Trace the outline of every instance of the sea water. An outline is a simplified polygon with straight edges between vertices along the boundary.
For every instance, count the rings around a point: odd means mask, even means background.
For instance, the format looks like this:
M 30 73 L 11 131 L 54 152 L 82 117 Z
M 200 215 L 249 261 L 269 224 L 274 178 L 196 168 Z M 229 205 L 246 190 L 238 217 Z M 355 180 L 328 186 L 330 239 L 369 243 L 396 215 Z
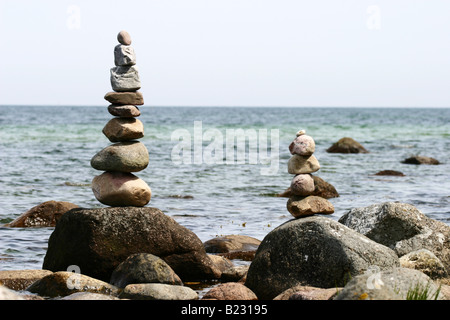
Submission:
M 298 130 L 303 129 L 316 141 L 315 155 L 322 167 L 316 174 L 335 187 L 340 196 L 329 200 L 335 206 L 335 214 L 328 216 L 336 220 L 351 209 L 389 201 L 411 203 L 429 217 L 450 224 L 450 108 L 334 108 L 238 107 L 151 107 L 143 106 L 139 118 L 144 124 L 145 136 L 140 140 L 149 149 L 150 163 L 146 169 L 135 174 L 146 182 L 152 188 L 152 199 L 148 206 L 156 207 L 193 232 L 203 241 L 219 236 L 233 234 L 247 235 L 262 240 L 268 232 L 292 218 L 286 208 L 287 199 L 275 196 L 289 187 L 293 176 L 287 173 L 287 163 L 290 157 L 288 147 Z M 54 228 L 8 228 L 2 226 L 38 204 L 51 200 L 71 202 L 81 207 L 93 208 L 105 206 L 96 200 L 90 186 L 93 177 L 102 173 L 90 167 L 90 159 L 99 151 L 111 143 L 102 133 L 103 127 L 112 117 L 104 106 L 0 106 L 0 270 L 40 269 L 46 252 L 48 239 Z M 332 154 L 325 151 L 341 137 L 350 137 L 361 143 L 370 153 L 364 154 Z M 414 155 L 430 156 L 439 160 L 441 165 L 410 165 L 401 163 L 404 159 Z M 226 139 L 230 129 L 248 134 L 245 150 L 240 149 L 237 140 Z M 374 175 L 381 170 L 394 170 L 403 172 L 403 177 Z M 235 157 L 226 157 L 233 151 L 237 152 Z M 254 141 L 257 149 L 249 148 Z M 238 158 L 239 149 L 244 157 Z

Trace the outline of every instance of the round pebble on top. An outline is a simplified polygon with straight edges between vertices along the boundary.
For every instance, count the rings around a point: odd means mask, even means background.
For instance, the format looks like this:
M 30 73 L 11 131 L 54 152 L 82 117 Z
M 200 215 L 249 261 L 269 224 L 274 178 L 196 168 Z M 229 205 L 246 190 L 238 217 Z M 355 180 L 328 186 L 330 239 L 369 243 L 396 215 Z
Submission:
M 300 136 L 306 134 L 306 130 L 302 129 L 303 130 L 299 130 L 296 134 L 296 136 Z
M 117 40 L 120 41 L 118 42 L 124 45 L 131 45 L 131 38 L 128 32 L 124 30 L 123 30 L 119 32 L 117 36 Z

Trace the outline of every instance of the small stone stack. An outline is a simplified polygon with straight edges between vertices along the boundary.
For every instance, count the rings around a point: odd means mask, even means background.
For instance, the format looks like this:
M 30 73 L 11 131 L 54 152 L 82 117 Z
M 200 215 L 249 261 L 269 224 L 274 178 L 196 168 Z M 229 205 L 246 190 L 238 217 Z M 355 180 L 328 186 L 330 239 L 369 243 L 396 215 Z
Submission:
M 300 130 L 293 142 L 289 145 L 289 149 L 292 156 L 288 162 L 288 173 L 295 175 L 290 185 L 291 195 L 287 203 L 287 210 L 296 218 L 318 214 L 330 214 L 334 212 L 334 207 L 327 199 L 313 195 L 315 188 L 314 180 L 311 174 L 319 170 L 321 165 L 313 154 L 315 150 L 315 142 L 313 138 L 307 135 L 305 130 Z
M 129 206 L 142 207 L 149 203 L 151 196 L 151 190 L 145 182 L 131 173 L 143 170 L 149 165 L 149 154 L 145 145 L 136 140 L 144 137 L 144 130 L 143 123 L 135 117 L 141 116 L 138 106 L 144 104 L 142 93 L 138 91 L 141 87 L 139 75 L 136 65 L 136 56 L 134 50 L 131 46 L 131 36 L 125 31 L 121 31 L 117 37 L 120 44 L 114 48 L 114 59 L 115 67 L 110 70 L 110 78 L 113 91 L 106 94 L 104 98 L 112 104 L 108 107 L 109 113 L 114 116 L 105 126 L 102 132 L 113 144 L 98 152 L 91 160 L 91 165 L 94 169 L 106 171 L 92 180 L 92 189 L 97 200 L 103 204 L 116 207 Z

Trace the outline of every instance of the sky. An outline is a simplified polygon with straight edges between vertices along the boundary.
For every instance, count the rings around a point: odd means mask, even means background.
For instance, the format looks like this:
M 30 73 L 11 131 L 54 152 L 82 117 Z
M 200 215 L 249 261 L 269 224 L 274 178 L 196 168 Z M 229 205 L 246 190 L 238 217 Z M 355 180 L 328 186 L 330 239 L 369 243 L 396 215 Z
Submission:
M 114 67 L 113 49 L 117 44 L 117 33 L 121 30 L 129 31 L 136 56 L 146 106 L 302 106 L 413 107 L 450 107 L 450 1 L 446 0 L 233 0 L 69 0 L 0 0 L 0 29 L 2 33 L 0 48 L 0 105 L 107 105 L 104 95 L 111 90 L 110 68 Z

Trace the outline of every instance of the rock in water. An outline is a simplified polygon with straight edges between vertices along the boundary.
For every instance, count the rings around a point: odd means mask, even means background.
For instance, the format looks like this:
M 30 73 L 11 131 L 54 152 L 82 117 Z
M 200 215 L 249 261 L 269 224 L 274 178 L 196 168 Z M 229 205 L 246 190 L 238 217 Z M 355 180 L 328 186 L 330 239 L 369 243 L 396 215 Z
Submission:
M 129 206 L 142 207 L 148 204 L 151 198 L 151 189 L 143 180 L 130 173 L 116 172 L 105 172 L 100 175 L 95 177 L 92 182 L 92 190 L 97 200 L 103 204 L 110 206 L 124 207 Z
M 437 165 L 441 163 L 436 159 L 430 157 L 420 156 L 414 156 L 404 160 L 402 163 L 407 164 L 416 164 L 418 165 L 420 164 Z
M 47 201 L 32 208 L 26 212 L 21 215 L 13 221 L 6 225 L 8 227 L 54 227 L 61 216 L 66 212 L 79 206 L 69 202 L 55 201 Z
M 99 151 L 91 160 L 91 166 L 95 169 L 105 171 L 130 172 L 137 172 L 143 170 L 148 166 L 149 160 L 149 154 L 145 145 L 137 141 L 131 141 L 127 142 L 121 142 L 113 144 Z
M 220 273 L 206 253 L 201 240 L 190 230 L 180 225 L 173 219 L 156 208 L 146 207 L 141 208 L 131 207 L 109 207 L 93 209 L 74 209 L 63 215 L 49 239 L 47 252 L 44 259 L 43 269 L 54 271 L 65 271 L 71 265 L 77 265 L 80 269 L 82 274 L 105 281 L 109 281 L 115 268 L 132 254 L 139 253 L 149 253 L 159 257 L 167 263 L 183 281 L 194 281 L 220 278 Z
M 141 86 L 138 70 L 136 66 L 118 66 L 110 69 L 111 76 L 110 78 L 112 89 L 117 92 L 126 92 L 140 90 Z
M 144 101 L 142 93 L 138 91 L 134 92 L 108 92 L 105 96 L 104 98 L 109 102 L 116 105 L 143 105 Z
M 144 128 L 143 124 L 140 120 L 133 118 L 113 118 L 106 124 L 102 131 L 108 139 L 112 142 L 117 142 L 133 140 L 142 138 L 144 135 Z
M 289 221 L 285 223 L 268 233 L 261 243 L 249 268 L 245 285 L 251 289 L 260 299 L 272 299 L 285 290 L 299 284 L 323 288 L 335 288 L 343 285 L 352 277 L 362 273 L 372 265 L 376 265 L 381 270 L 399 266 L 399 260 L 394 251 L 331 219 L 326 217 L 316 215 Z
M 358 142 L 353 139 L 348 137 L 343 137 L 345 138 L 342 138 L 331 146 L 331 147 L 326 150 L 329 153 L 368 153 L 368 151 Z
M 136 56 L 133 47 L 129 46 L 121 45 L 117 45 L 114 50 L 114 62 L 116 66 L 128 66 L 135 65 L 136 63 Z

